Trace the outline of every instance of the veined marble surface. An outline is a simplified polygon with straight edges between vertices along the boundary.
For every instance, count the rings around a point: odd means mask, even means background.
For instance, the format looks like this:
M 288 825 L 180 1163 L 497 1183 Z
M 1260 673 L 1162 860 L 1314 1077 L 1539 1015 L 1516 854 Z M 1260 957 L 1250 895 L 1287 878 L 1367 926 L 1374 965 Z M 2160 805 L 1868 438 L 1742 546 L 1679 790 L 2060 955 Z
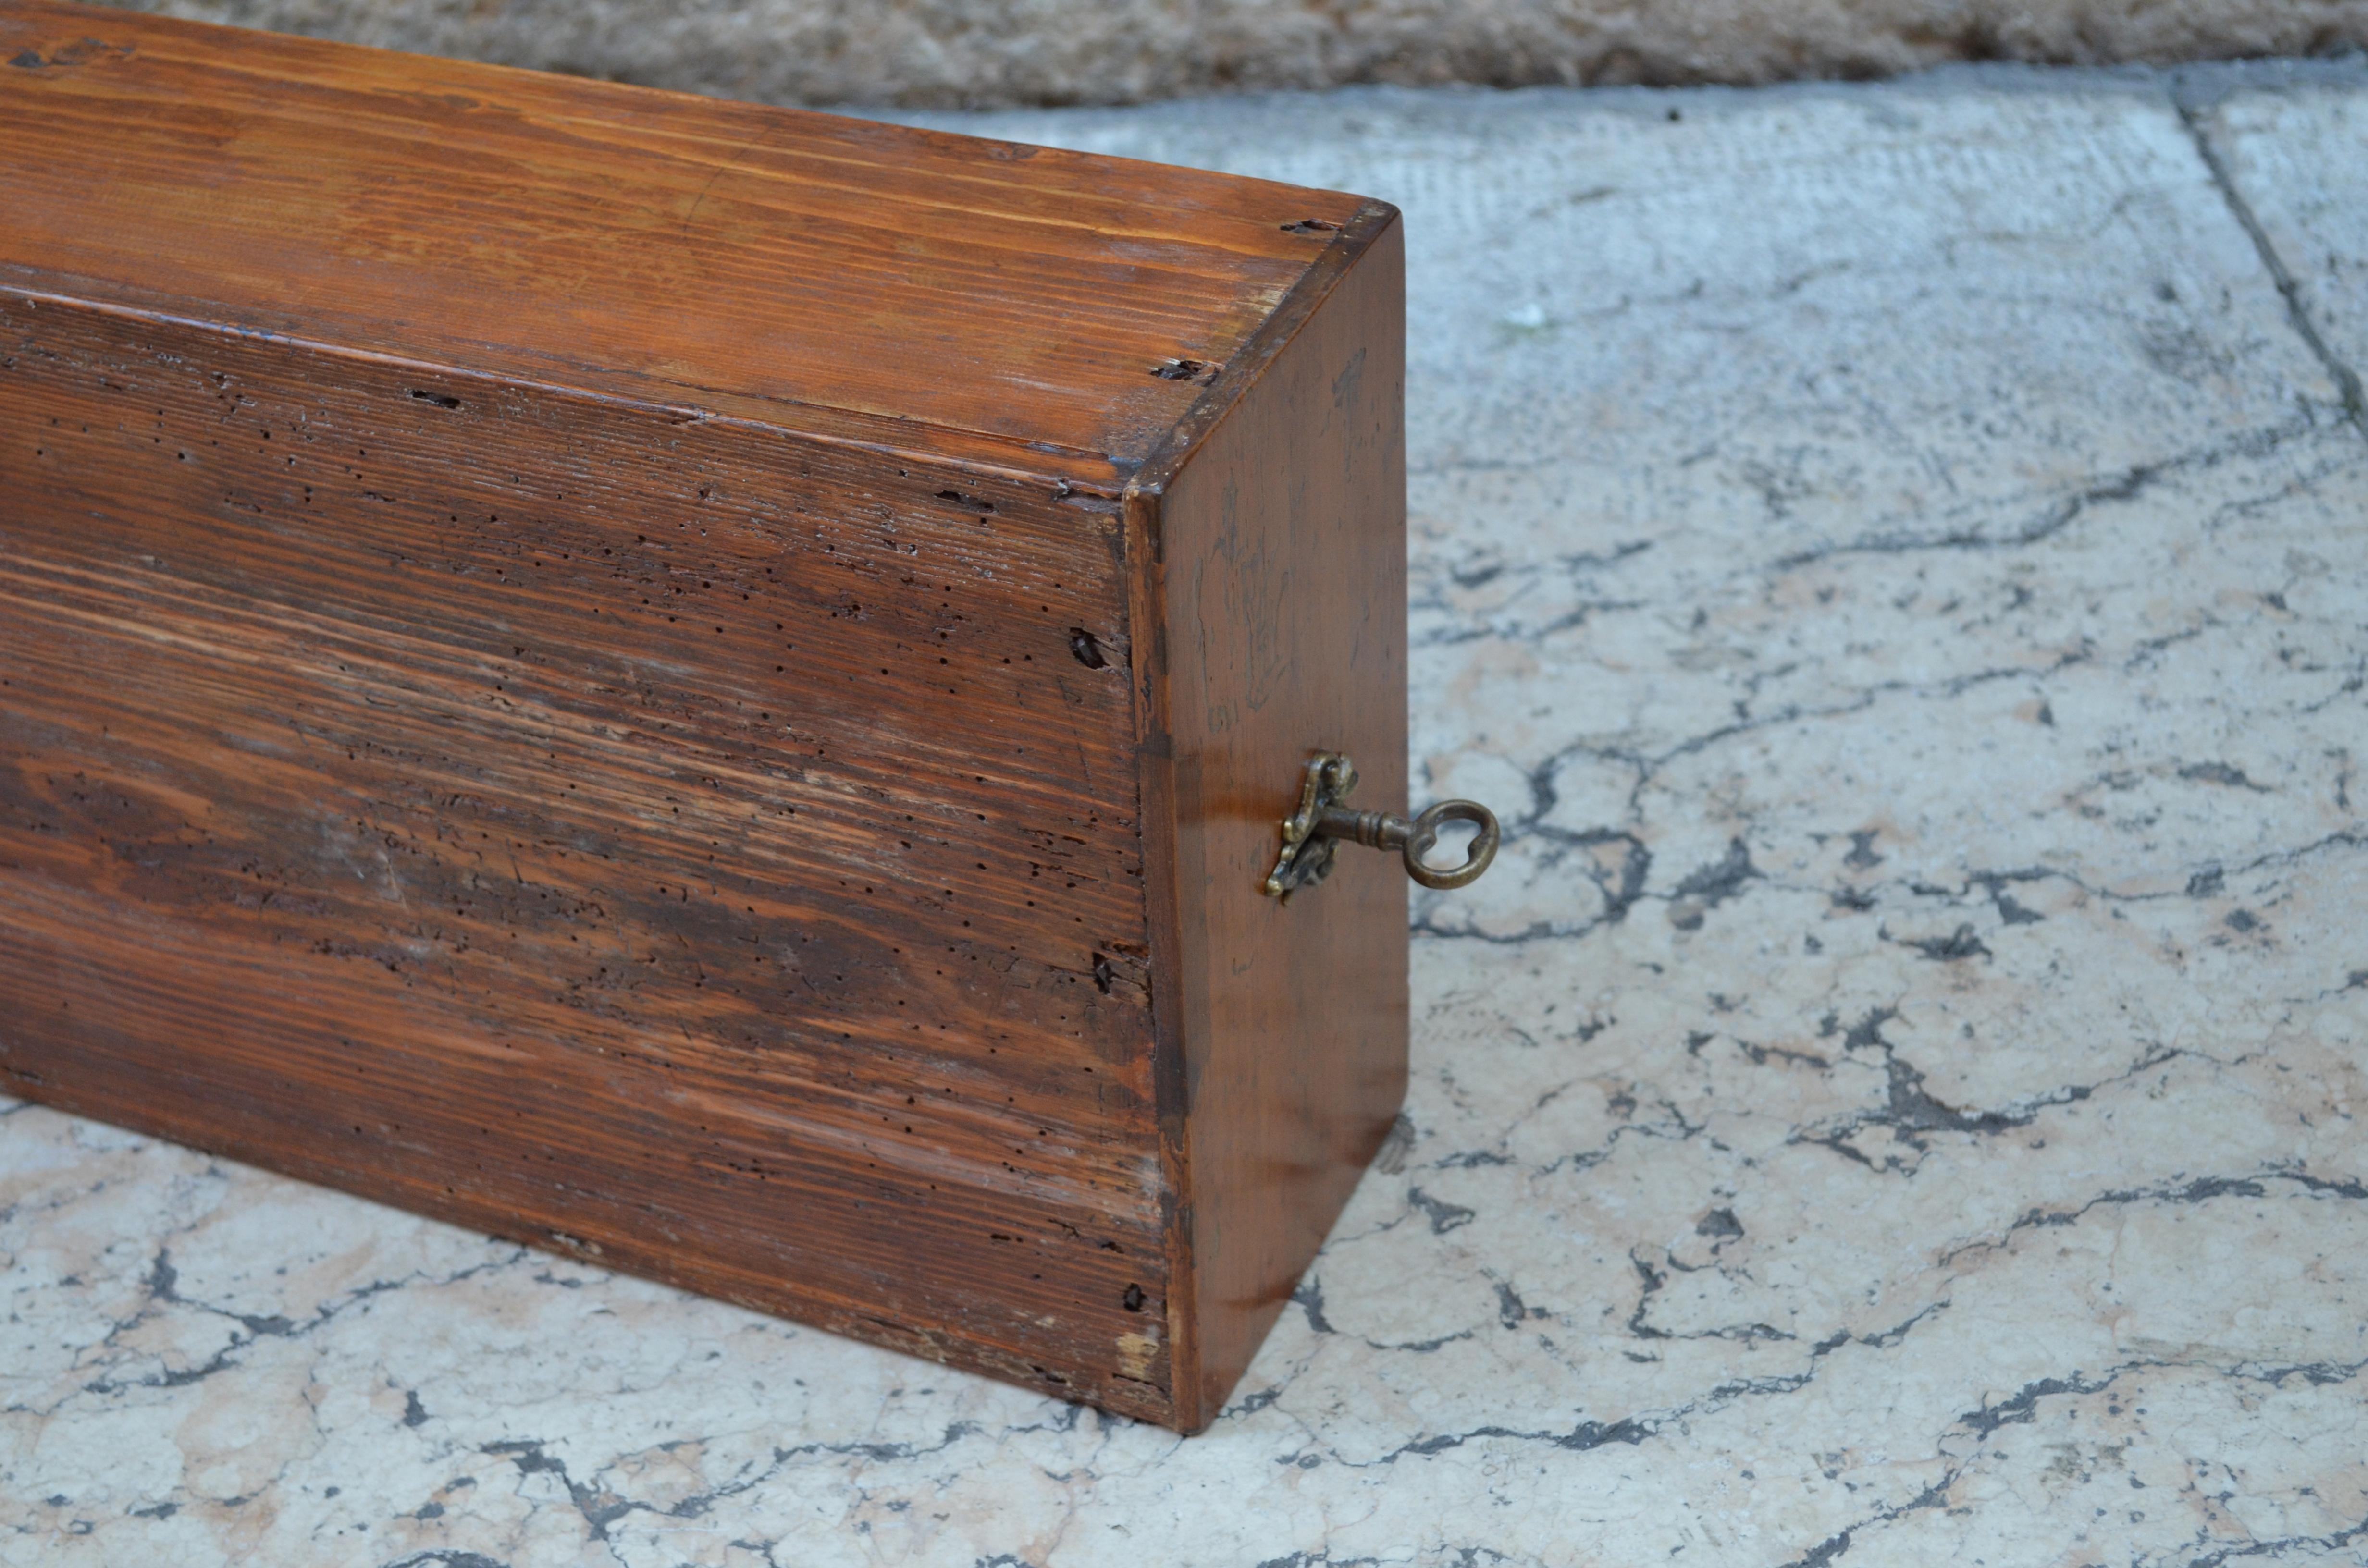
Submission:
M 1356 94 L 938 122 L 1370 191 L 1404 206 L 1410 237 L 1416 759 L 1428 789 L 1497 801 L 1508 824 L 1503 861 L 1475 890 L 1416 906 L 1414 1077 L 1402 1139 L 1368 1179 L 1222 1422 L 1190 1441 L 24 1106 L 0 1111 L 0 1562 L 442 1568 L 1129 1564 L 2223 1564 L 2368 1562 L 2368 71 L 2358 64 L 2158 75 L 1964 71 L 1896 84 L 1736 92 Z

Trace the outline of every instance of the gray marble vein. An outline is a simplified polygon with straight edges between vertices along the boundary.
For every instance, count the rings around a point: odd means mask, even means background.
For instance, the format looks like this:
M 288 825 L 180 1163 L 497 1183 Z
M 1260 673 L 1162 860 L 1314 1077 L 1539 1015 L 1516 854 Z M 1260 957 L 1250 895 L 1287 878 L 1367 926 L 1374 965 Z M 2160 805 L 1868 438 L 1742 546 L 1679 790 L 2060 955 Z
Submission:
M 964 129 L 1371 191 L 1405 208 L 1410 247 L 1414 759 L 1421 790 L 1497 801 L 1508 830 L 1500 868 L 1472 891 L 1416 903 L 1414 1080 L 1405 1119 L 1222 1421 L 1190 1441 L 24 1106 L 0 1108 L 0 1562 L 477 1568 L 602 1565 L 1679 1564 L 2125 1563 L 2153 1568 L 2368 1561 L 2368 68 L 2360 63 L 2099 74 L 1964 69 L 1893 84 L 1747 91 L 1351 94 L 937 119 Z

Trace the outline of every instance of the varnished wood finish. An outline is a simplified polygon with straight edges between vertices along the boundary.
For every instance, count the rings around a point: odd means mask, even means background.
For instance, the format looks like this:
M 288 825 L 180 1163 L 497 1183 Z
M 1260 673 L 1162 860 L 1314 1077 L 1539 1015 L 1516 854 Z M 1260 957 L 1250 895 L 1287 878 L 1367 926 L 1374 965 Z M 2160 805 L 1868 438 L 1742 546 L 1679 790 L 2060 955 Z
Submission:
M 1381 801 L 1404 783 L 1398 252 L 1389 213 L 1336 194 L 62 6 L 0 4 L 0 1087 L 199 1146 L 1190 1430 L 1213 1415 L 1395 1108 L 1404 1054 L 1404 886 L 1376 856 L 1286 912 L 1258 897 L 1256 875 L 1306 748 L 1346 744 Z
M 1280 226 L 1303 218 L 1345 222 L 1356 199 L 1191 171 L 515 71 L 14 0 L 0 9 L 0 115 L 6 166 L 0 274 L 108 301 L 363 351 L 902 447 L 912 426 L 932 430 L 925 449 L 1085 482 L 1120 483 L 1193 403 L 1201 386 L 1147 373 L 1167 359 L 1223 364 L 1262 325 L 1326 241 Z
M 1346 750 L 1360 767 L 1357 801 L 1395 805 L 1407 798 L 1402 235 L 1394 210 L 1374 203 L 1349 224 L 1349 241 L 1284 310 L 1235 384 L 1213 388 L 1223 411 L 1206 425 L 1190 420 L 1128 496 L 1140 572 L 1137 619 L 1160 628 L 1164 659 L 1145 702 L 1148 771 L 1175 833 L 1159 835 L 1174 941 L 1156 946 L 1182 1084 L 1167 1086 L 1172 1123 L 1180 1120 L 1190 1334 L 1178 1343 L 1178 1401 L 1191 1426 L 1217 1415 L 1392 1123 L 1404 1096 L 1408 1020 L 1406 875 L 1395 857 L 1345 850 L 1329 880 L 1283 903 L 1259 892 L 1309 751 Z

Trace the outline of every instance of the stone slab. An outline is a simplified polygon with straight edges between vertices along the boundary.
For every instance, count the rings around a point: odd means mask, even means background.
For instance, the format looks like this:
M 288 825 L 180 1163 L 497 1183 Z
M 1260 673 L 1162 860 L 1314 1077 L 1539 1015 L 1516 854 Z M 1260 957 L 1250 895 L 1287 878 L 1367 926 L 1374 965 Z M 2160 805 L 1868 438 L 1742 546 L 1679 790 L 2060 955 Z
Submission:
M 2362 409 L 2362 378 L 2368 362 L 2368 107 L 2345 72 L 2328 78 L 2312 70 L 2253 71 L 2236 76 L 2226 95 L 2211 94 L 2191 110 L 2191 118 L 2218 154 L 2219 169 L 2272 263 L 2301 330 L 2340 381 L 2354 411 Z M 2203 73 L 2198 86 L 2214 85 L 2223 74 Z
M 2368 821 L 2367 437 L 2278 281 L 2307 276 L 2330 343 L 2362 305 L 2349 264 L 2311 273 L 2280 223 L 2350 244 L 2278 168 L 2342 157 L 2368 79 L 2318 81 L 2330 107 L 2283 119 L 2205 80 L 1986 69 L 1878 85 L 1723 92 L 1354 94 L 960 119 L 962 128 L 1349 187 L 1401 202 L 1410 234 L 1416 772 L 1427 790 L 1492 799 L 1508 819 L 1504 863 L 1474 890 L 1415 905 L 1416 1071 L 1406 1119 L 1223 1421 L 1187 1441 L 22 1106 L 0 1113 L 0 1562 L 354 1564 L 1422 1564 L 2355 1562 L 2368 1540 Z

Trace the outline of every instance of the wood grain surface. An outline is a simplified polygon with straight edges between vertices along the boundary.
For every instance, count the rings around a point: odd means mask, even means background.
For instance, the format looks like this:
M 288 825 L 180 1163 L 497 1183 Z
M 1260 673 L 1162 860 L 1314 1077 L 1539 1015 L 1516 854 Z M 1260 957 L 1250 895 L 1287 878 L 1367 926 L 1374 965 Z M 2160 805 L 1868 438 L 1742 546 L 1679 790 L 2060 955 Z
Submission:
M 1173 999 L 1170 1104 L 1181 1106 L 1182 1254 L 1191 1265 L 1176 1288 L 1192 1291 L 1190 1336 L 1178 1344 L 1178 1402 L 1191 1425 L 1215 1417 L 1393 1123 L 1405 1095 L 1408 1028 L 1407 881 L 1396 857 L 1346 847 L 1326 881 L 1280 903 L 1259 891 L 1278 849 L 1277 824 L 1312 749 L 1347 751 L 1360 769 L 1355 801 L 1400 809 L 1407 790 L 1406 513 L 1402 231 L 1394 210 L 1373 202 L 1349 227 L 1348 243 L 1280 315 L 1223 407 L 1182 426 L 1129 494 L 1140 573 L 1137 620 L 1160 628 L 1165 661 L 1144 706 L 1153 798 L 1174 832 L 1154 835 L 1167 868 L 1159 995 Z
M 1247 341 L 1333 236 L 1284 224 L 1347 221 L 1354 197 L 880 124 L 98 10 L 12 2 L 0 6 L 0 277 L 359 350 L 908 447 L 914 424 L 941 432 L 918 444 L 1089 483 L 1120 483 L 1195 402 L 1204 371 L 1163 378 L 1156 368 L 1221 366 Z
M 1350 197 L 68 6 L 0 4 L 0 1086 L 93 1116 L 1189 1430 L 1212 1417 L 1396 1107 L 1405 1040 L 1403 881 L 1380 856 L 1283 911 L 1256 891 L 1306 749 L 1348 744 L 1376 803 L 1398 803 L 1404 771 L 1400 286 L 1393 214 Z

